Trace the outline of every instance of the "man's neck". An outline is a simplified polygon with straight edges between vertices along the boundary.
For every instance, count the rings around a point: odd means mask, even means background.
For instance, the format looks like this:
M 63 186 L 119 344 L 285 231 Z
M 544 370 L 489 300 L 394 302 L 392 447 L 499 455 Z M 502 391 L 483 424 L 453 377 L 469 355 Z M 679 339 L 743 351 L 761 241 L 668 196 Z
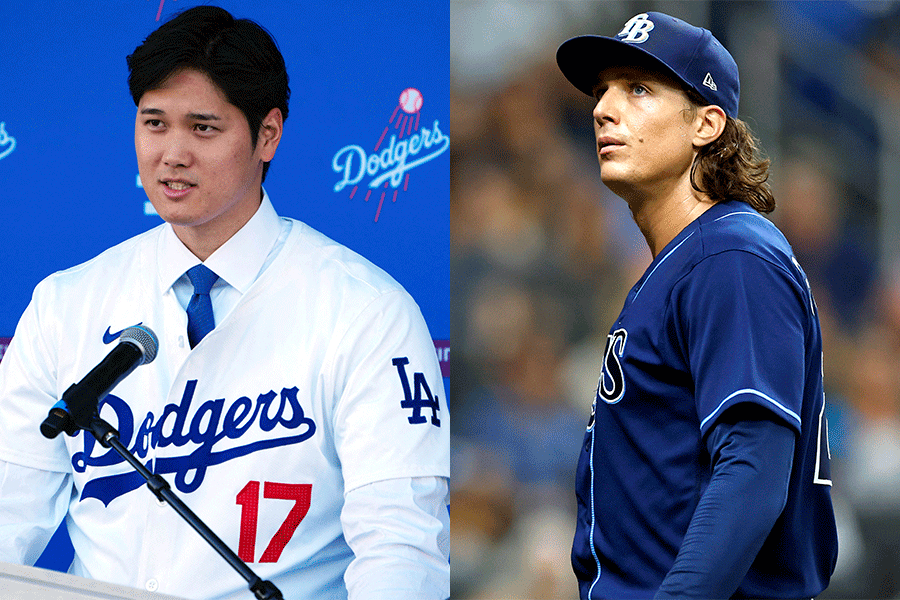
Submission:
M 213 222 L 190 226 L 172 225 L 175 234 L 188 249 L 203 262 L 236 234 L 253 216 L 258 210 L 262 200 L 262 191 L 260 198 L 260 204 L 256 204 L 251 210 L 230 214 L 228 219 L 220 219 Z
M 654 258 L 687 226 L 716 203 L 691 187 L 689 181 L 685 179 L 670 186 L 656 185 L 647 190 L 632 190 L 627 193 L 621 194 L 628 204 L 634 219 L 643 235 Z

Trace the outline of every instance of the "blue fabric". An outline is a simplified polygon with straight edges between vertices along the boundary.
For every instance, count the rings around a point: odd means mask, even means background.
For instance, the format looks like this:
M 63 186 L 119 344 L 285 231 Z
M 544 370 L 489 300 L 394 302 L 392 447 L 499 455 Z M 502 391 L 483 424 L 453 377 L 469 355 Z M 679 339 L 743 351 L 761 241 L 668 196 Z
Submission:
M 217 275 L 202 263 L 186 271 L 188 276 L 194 288 L 194 293 L 187 307 L 188 323 L 188 338 L 192 349 L 215 327 L 215 323 L 210 296 L 210 290 L 218 279 Z
M 697 506 L 674 565 L 665 578 L 656 598 L 732 598 L 783 510 L 787 500 L 795 443 L 795 432 L 780 420 L 771 420 L 765 408 L 746 402 L 731 408 L 708 436 L 706 445 L 714 462 L 712 477 Z
M 706 447 L 708 437 L 732 407 L 751 403 L 797 436 L 786 506 L 734 593 L 739 597 L 813 597 L 826 588 L 836 560 L 837 536 L 830 496 L 829 460 L 822 375 L 822 346 L 817 311 L 804 275 L 787 242 L 775 226 L 743 202 L 721 202 L 710 208 L 666 246 L 631 290 L 617 321 L 612 325 L 604 354 L 597 359 L 601 366 L 594 406 L 578 461 L 576 492 L 578 509 L 572 559 L 582 598 L 652 598 L 673 566 L 699 502 L 712 477 L 715 460 Z

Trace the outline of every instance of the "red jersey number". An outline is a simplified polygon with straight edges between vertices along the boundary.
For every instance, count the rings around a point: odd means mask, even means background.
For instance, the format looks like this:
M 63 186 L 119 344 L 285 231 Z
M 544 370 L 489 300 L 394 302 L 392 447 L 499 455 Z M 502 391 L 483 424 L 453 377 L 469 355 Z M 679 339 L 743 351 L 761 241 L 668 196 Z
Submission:
M 259 563 L 278 562 L 282 552 L 294 534 L 297 528 L 308 512 L 310 506 L 312 484 L 293 484 L 265 482 L 263 486 L 263 499 L 294 500 L 294 505 L 259 559 Z M 260 481 L 249 481 L 237 495 L 236 503 L 242 507 L 238 556 L 245 562 L 250 563 L 254 562 L 260 499 Z

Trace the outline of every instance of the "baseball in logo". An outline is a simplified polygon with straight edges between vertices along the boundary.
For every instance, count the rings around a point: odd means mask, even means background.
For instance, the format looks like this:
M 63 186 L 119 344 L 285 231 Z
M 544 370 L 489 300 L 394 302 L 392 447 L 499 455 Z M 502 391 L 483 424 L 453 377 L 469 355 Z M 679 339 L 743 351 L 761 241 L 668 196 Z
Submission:
M 341 178 L 333 188 L 336 193 L 350 187 L 349 198 L 354 200 L 362 186 L 366 188 L 364 202 L 368 203 L 374 196 L 378 196 L 378 203 L 373 221 L 378 223 L 386 199 L 390 195 L 392 203 L 396 203 L 400 191 L 409 191 L 410 171 L 438 157 L 449 148 L 450 138 L 441 131 L 437 118 L 429 126 L 422 124 L 423 95 L 417 88 L 409 87 L 401 91 L 398 102 L 371 153 L 367 153 L 363 146 L 355 144 L 344 146 L 333 157 L 332 168 Z
M 406 88 L 401 94 L 399 99 L 400 105 L 403 111 L 411 115 L 414 114 L 418 116 L 419 111 L 422 106 L 423 100 L 421 92 L 414 88 Z

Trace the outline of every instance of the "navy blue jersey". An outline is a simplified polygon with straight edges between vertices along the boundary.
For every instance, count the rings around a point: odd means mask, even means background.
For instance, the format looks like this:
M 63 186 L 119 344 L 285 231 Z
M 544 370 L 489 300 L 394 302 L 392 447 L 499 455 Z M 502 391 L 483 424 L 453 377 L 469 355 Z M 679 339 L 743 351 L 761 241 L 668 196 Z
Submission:
M 695 509 L 712 473 L 704 438 L 729 406 L 753 402 L 797 434 L 787 504 L 734 596 L 741 597 L 812 597 L 826 588 L 837 556 L 837 537 L 830 495 L 829 453 L 824 408 L 821 335 L 815 304 L 804 273 L 793 257 L 790 246 L 775 226 L 745 203 L 729 202 L 716 204 L 688 226 L 662 250 L 630 292 L 608 338 L 593 410 L 578 463 L 577 478 L 578 515 L 572 558 L 582 598 L 651 598 L 672 566 Z M 753 506 L 734 506 L 735 511 L 753 511 Z

